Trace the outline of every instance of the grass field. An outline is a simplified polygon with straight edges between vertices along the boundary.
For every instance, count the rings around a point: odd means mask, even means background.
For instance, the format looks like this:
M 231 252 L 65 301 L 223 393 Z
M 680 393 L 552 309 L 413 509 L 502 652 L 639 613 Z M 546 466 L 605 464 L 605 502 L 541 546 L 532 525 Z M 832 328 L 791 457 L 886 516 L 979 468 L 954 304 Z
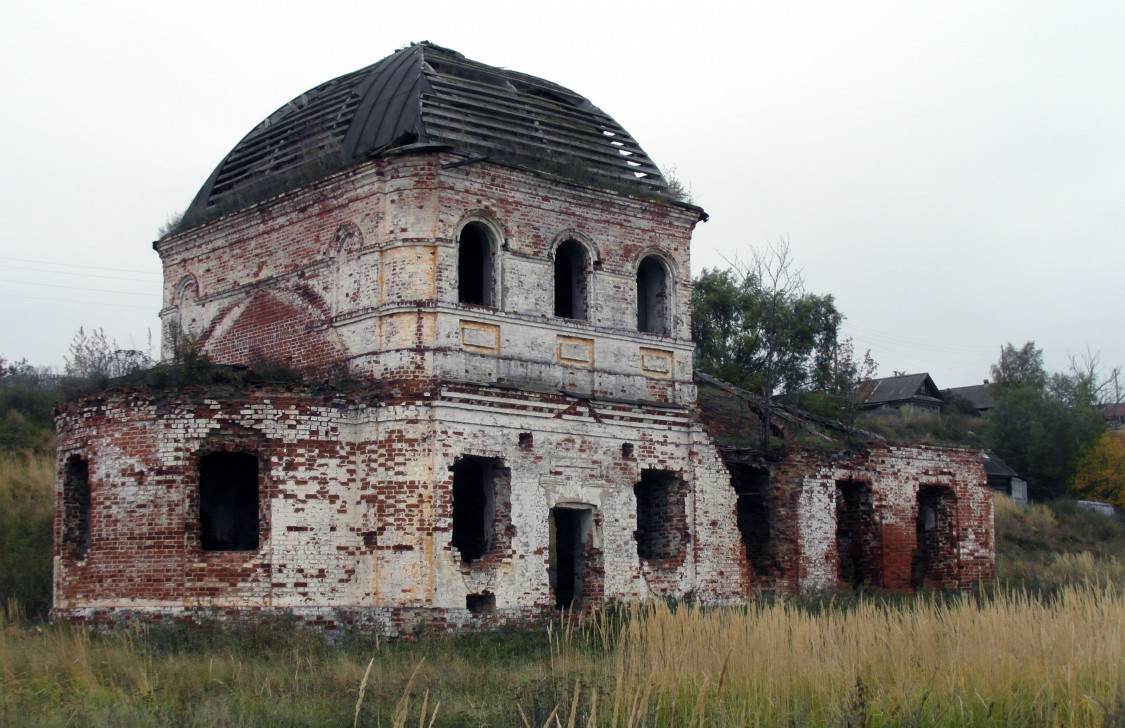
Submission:
M 1002 725 L 1125 726 L 1125 572 L 1120 561 L 1125 537 L 1121 525 L 1062 506 L 1018 510 L 1001 500 L 997 505 L 1000 585 L 990 591 L 966 595 L 903 596 L 838 594 L 791 600 L 764 599 L 741 608 L 713 609 L 658 603 L 602 613 L 583 625 L 561 622 L 411 643 L 380 641 L 370 635 L 342 634 L 334 644 L 279 619 L 243 624 L 178 625 L 103 635 L 64 625 L 44 625 L 12 599 L 0 613 L 0 725 L 369 726 L 702 726 L 787 725 L 799 726 Z M 0 526 L 45 519 L 49 535 L 50 459 L 0 458 Z M 12 554 L 0 554 L 0 584 L 25 584 L 11 577 L 22 565 Z M 24 537 L 13 542 L 25 559 L 35 546 L 34 530 L 21 527 Z

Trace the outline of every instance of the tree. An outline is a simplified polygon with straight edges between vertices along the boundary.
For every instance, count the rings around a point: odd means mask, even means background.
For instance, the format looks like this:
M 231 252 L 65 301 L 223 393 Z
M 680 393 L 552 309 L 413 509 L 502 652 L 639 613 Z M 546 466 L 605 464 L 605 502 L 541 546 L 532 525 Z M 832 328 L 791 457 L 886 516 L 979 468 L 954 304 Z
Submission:
M 1092 380 L 1078 372 L 1048 375 L 1043 366 L 1042 352 L 1030 341 L 1018 350 L 1011 343 L 1002 348 L 1000 360 L 991 368 L 995 384 L 994 405 L 986 423 L 985 438 L 987 445 L 1028 480 L 1031 496 L 1041 499 L 1062 497 L 1067 492 L 1079 455 L 1097 439 L 1104 429 L 1103 418 L 1096 408 Z
M 1016 386 L 1027 386 L 1042 388 L 1046 383 L 1047 376 L 1043 363 L 1042 351 L 1036 348 L 1034 341 L 1028 341 L 1018 350 L 1010 343 L 1001 347 L 1000 360 L 991 366 L 991 372 L 994 383 L 999 387 Z
M 1117 431 L 1105 432 L 1091 445 L 1086 449 L 1078 460 L 1073 481 L 1073 487 L 1076 493 L 1092 500 L 1108 502 L 1125 509 L 1125 432 Z
M 129 375 L 152 366 L 153 360 L 142 351 L 119 348 L 116 342 L 107 338 L 103 329 L 93 329 L 88 335 L 81 326 L 69 347 L 69 353 L 64 359 L 64 373 L 69 378 L 93 384 L 100 387 L 105 385 L 109 379 Z
M 784 239 L 755 254 L 749 264 L 735 259 L 730 270 L 704 270 L 694 283 L 692 328 L 701 370 L 738 386 L 760 392 L 763 402 L 763 447 L 768 447 L 775 396 L 781 391 L 795 391 L 803 387 L 823 387 L 833 376 L 839 329 L 844 317 L 837 311 L 831 295 L 820 296 L 806 292 L 803 275 L 794 265 L 788 241 Z
M 868 349 L 858 357 L 852 338 L 846 337 L 838 342 L 830 358 L 830 368 L 826 375 L 818 375 L 815 389 L 804 390 L 797 397 L 797 402 L 808 411 L 838 420 L 853 429 L 862 405 L 874 388 L 873 380 L 879 368 Z

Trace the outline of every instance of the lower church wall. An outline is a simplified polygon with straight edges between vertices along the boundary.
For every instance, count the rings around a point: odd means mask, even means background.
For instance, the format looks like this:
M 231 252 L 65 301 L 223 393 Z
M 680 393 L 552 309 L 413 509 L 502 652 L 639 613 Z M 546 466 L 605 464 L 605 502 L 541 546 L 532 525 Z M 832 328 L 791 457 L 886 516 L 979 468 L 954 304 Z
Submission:
M 880 446 L 857 454 L 793 450 L 782 462 L 759 462 L 740 472 L 684 407 L 580 399 L 560 394 L 452 383 L 434 383 L 394 397 L 261 389 L 164 395 L 116 392 L 68 403 L 58 412 L 59 473 L 56 497 L 55 617 L 97 623 L 139 618 L 154 622 L 188 615 L 282 613 L 328 628 L 353 626 L 392 634 L 464 628 L 533 617 L 565 606 L 577 609 L 652 598 L 692 599 L 705 604 L 734 603 L 762 590 L 788 593 L 853 585 L 892 588 L 962 588 L 992 578 L 991 504 L 976 453 L 938 448 Z M 225 474 L 212 486 L 209 467 Z

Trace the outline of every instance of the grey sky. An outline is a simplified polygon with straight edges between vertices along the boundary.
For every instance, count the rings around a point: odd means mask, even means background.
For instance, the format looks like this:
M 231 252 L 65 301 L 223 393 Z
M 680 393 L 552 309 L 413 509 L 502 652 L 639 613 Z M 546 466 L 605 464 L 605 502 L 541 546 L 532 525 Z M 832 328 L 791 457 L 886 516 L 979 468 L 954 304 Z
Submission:
M 712 217 L 695 235 L 694 271 L 786 235 L 813 291 L 834 294 L 859 349 L 871 348 L 881 371 L 930 371 L 940 388 L 974 383 L 985 377 L 1002 343 L 1037 340 L 1051 369 L 1064 369 L 1068 352 L 1100 351 L 1105 367 L 1125 363 L 1120 327 L 1125 247 L 1115 242 L 1125 228 L 1125 4 L 1117 2 L 913 2 L 564 3 L 191 2 L 0 2 L 0 135 L 5 140 L 0 191 L 0 354 L 57 366 L 78 326 L 101 327 L 121 345 L 145 348 L 147 330 L 158 336 L 159 262 L 150 244 L 167 215 L 184 209 L 216 164 L 246 132 L 285 101 L 330 78 L 372 63 L 411 41 L 431 40 L 480 61 L 551 79 L 585 96 L 623 124 L 666 171 L 672 168 Z

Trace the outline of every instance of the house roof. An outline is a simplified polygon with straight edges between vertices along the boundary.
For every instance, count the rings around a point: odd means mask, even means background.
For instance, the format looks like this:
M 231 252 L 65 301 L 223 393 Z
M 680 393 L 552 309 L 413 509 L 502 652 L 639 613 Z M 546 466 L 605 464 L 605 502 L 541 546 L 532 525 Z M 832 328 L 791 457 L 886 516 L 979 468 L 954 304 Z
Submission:
M 1125 403 L 1108 403 L 1099 406 L 1106 421 L 1117 421 L 1125 419 Z
M 902 375 L 871 380 L 872 390 L 864 402 L 865 406 L 874 406 L 909 401 L 921 398 L 941 402 L 941 396 L 927 372 L 918 374 Z
M 987 383 L 983 383 L 978 385 L 950 388 L 945 391 L 969 401 L 977 411 L 989 409 L 994 405 L 990 389 L 991 385 Z
M 1000 477 L 1019 477 L 1018 473 L 1000 458 L 991 450 L 986 449 L 981 451 L 981 455 L 983 456 L 986 473 L 989 477 L 999 476 Z
M 359 164 L 372 157 L 421 145 L 435 145 L 461 152 L 471 161 L 483 159 L 525 167 L 576 181 L 646 194 L 667 195 L 667 185 L 658 168 L 628 132 L 584 97 L 549 81 L 472 61 L 457 52 L 424 41 L 402 49 L 372 65 L 328 81 L 292 99 L 260 123 L 235 146 L 212 173 L 185 214 L 182 227 L 190 227 L 225 212 L 232 211 Z

